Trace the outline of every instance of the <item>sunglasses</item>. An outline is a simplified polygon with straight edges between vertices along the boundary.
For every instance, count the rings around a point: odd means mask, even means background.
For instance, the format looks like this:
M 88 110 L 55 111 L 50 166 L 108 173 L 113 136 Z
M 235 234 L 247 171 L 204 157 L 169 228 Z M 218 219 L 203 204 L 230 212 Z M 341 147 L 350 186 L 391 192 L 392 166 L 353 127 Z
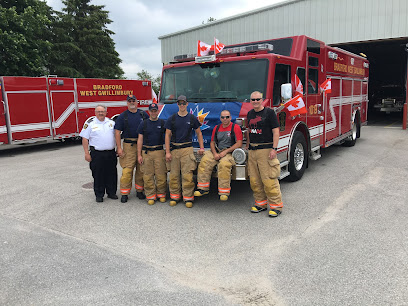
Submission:
M 231 117 L 229 116 L 220 116 L 221 119 L 228 119 Z
M 259 101 L 263 98 L 251 98 L 251 101 Z
M 130 103 L 131 102 L 135 102 L 137 101 L 132 99 L 127 101 Z
M 183 101 L 178 101 L 177 104 L 180 105 L 187 105 L 187 102 Z

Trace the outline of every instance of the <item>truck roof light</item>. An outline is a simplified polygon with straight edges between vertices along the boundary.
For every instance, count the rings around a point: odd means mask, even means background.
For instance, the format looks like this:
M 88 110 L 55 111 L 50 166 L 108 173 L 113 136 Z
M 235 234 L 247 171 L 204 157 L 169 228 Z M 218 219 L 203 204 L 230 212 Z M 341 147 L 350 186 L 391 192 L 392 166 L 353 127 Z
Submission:
M 265 51 L 263 50 L 269 51 L 273 51 L 273 45 L 271 44 L 266 43 L 262 44 L 254 44 L 245 46 L 235 47 L 228 47 L 224 48 L 221 54 L 225 54 L 240 53 L 248 52 Z
M 330 51 L 328 52 L 328 56 L 330 59 L 337 60 L 338 56 L 338 54 L 334 52 Z
M 209 55 L 197 57 L 195 57 L 195 62 L 197 63 L 201 63 L 212 62 L 216 61 L 216 57 L 213 53 L 213 55 Z

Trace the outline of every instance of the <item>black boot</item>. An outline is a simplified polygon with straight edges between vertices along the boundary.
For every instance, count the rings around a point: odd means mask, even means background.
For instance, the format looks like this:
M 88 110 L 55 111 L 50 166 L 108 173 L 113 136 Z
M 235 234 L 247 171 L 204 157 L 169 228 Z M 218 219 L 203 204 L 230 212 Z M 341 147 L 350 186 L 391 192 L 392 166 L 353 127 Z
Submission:
M 144 193 L 142 192 L 137 192 L 136 194 L 138 198 L 144 200 L 142 199 L 146 199 L 146 197 Z
M 121 197 L 121 201 L 122 203 L 126 203 L 128 200 L 128 195 L 122 195 Z

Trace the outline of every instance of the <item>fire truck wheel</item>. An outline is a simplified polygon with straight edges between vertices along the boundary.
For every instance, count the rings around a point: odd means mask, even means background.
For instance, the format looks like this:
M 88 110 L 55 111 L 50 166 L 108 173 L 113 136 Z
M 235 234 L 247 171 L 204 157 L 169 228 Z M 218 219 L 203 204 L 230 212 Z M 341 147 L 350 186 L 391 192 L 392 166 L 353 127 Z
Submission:
M 290 155 L 289 170 L 290 174 L 288 177 L 288 181 L 295 181 L 300 180 L 303 175 L 306 168 L 308 152 L 307 147 L 306 141 L 302 133 L 298 131 L 295 131 L 290 149 Z
M 356 142 L 357 138 L 357 136 L 359 133 L 360 126 L 359 125 L 356 121 L 357 118 L 355 118 L 353 123 L 352 134 L 344 141 L 343 146 L 350 147 L 354 146 Z

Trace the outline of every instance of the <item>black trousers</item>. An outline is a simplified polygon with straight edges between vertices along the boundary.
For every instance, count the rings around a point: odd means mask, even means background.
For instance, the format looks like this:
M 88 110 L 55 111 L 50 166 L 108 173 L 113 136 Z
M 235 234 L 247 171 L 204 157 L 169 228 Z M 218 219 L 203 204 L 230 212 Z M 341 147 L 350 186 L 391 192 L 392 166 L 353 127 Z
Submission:
M 105 194 L 105 190 L 108 195 L 112 195 L 116 194 L 117 190 L 117 182 L 118 180 L 116 164 L 117 166 L 117 159 L 115 150 L 105 151 L 98 151 L 94 150 L 90 152 L 90 154 L 92 159 L 90 163 L 90 167 L 94 181 L 94 191 L 96 197 L 103 197 Z

